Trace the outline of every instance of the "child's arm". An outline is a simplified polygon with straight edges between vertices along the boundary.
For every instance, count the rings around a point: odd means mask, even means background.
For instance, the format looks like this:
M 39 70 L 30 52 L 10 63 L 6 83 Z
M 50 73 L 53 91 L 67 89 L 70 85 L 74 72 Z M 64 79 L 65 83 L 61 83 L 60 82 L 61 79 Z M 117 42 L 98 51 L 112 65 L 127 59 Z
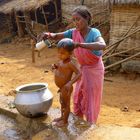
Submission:
M 75 73 L 75 76 L 68 82 L 63 86 L 63 90 L 67 90 L 65 91 L 69 93 L 69 92 L 73 84 L 81 77 L 81 73 L 77 66 L 72 62 L 70 62 L 69 65 L 69 67 L 71 70 L 72 71 Z
M 70 68 L 75 74 L 75 76 L 68 82 L 72 85 L 81 77 L 81 73 L 77 66 L 75 66 L 77 65 L 72 62 L 70 62 Z

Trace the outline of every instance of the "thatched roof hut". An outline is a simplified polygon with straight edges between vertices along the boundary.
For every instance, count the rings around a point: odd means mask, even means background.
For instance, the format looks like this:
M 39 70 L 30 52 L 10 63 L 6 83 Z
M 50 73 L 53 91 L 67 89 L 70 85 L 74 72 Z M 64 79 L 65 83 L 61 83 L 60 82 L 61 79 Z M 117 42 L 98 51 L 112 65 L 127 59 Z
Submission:
M 138 31 L 137 30 L 140 26 L 140 0 L 113 0 L 112 3 L 113 1 L 111 16 L 111 21 L 110 40 L 110 44 L 114 44 L 113 43 L 130 34 L 134 31 Z M 118 48 L 119 50 L 121 49 L 123 50 L 128 49 L 135 46 L 139 46 L 140 42 L 139 37 L 140 39 L 140 31 L 139 31 L 135 33 L 134 34 L 127 38 L 120 44 Z
M 6 13 L 10 13 L 13 9 L 16 11 L 30 11 L 38 8 L 43 5 L 45 5 L 51 1 L 54 1 L 52 0 L 2 0 L 4 1 L 0 2 L 0 12 L 8 14 Z
M 23 36 L 26 32 L 25 29 L 27 26 L 31 28 L 36 31 L 37 34 L 43 31 L 52 30 L 52 31 L 56 29 L 51 26 L 58 28 L 59 27 L 55 25 L 59 25 L 58 23 L 60 22 L 62 18 L 61 13 L 61 0 L 3 0 L 1 1 L 0 2 L 0 13 L 5 14 L 6 18 L 9 17 L 8 19 L 10 20 L 14 19 L 16 22 L 17 29 L 19 36 Z

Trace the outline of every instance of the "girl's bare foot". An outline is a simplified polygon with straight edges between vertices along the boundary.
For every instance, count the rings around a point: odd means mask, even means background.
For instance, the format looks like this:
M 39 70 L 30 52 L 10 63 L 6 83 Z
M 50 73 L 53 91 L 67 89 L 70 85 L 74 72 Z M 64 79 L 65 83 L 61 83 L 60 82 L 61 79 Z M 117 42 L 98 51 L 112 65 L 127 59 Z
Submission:
M 63 121 L 65 120 L 61 120 L 57 122 L 54 124 L 58 127 L 62 127 L 68 124 L 65 122 Z
M 53 122 L 57 122 L 62 120 L 62 117 L 61 117 L 54 119 Z

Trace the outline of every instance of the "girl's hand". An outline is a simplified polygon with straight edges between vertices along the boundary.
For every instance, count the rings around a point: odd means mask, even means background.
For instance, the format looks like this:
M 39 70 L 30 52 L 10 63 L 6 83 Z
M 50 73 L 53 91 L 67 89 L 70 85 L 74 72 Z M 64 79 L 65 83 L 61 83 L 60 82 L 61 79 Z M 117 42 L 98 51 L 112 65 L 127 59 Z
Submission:
M 55 39 L 56 35 L 56 33 L 52 33 L 49 32 L 45 33 L 44 34 L 47 39 L 49 38 L 50 39 Z
M 40 40 L 38 42 L 42 40 L 51 39 L 55 39 L 56 35 L 55 33 L 45 32 L 37 36 L 37 40 Z

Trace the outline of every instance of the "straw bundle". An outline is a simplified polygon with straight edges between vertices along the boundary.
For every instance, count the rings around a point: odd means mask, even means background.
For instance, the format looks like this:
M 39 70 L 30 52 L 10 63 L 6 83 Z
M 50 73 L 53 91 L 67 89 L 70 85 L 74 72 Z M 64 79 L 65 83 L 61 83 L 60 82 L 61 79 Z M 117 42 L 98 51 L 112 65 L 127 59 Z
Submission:
M 16 11 L 20 11 L 18 10 L 23 11 L 27 11 L 25 10 L 29 11 L 33 9 L 37 9 L 38 8 L 42 5 L 46 4 L 50 1 L 53 1 L 51 0 L 11 0 L 11 1 L 3 3 L 0 4 L 0 12 L 6 13 L 10 13 L 12 9 L 15 9 Z

